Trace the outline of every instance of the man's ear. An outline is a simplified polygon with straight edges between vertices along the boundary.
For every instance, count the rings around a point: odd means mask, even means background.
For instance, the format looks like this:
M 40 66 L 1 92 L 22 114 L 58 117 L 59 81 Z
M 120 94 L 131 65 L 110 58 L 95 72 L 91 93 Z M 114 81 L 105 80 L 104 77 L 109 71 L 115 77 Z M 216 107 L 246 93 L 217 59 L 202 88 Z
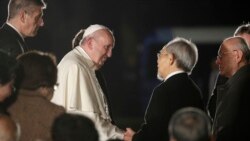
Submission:
M 26 17 L 27 15 L 25 11 L 26 10 L 20 10 L 19 15 L 20 20 L 23 24 L 26 20 Z
M 239 63 L 244 59 L 243 56 L 244 58 L 243 53 L 241 50 L 236 50 L 236 59 L 237 63 Z
M 167 54 L 169 55 L 168 58 L 169 56 L 169 61 L 170 65 L 173 65 L 175 61 L 175 58 L 173 54 Z
M 87 38 L 86 40 L 86 44 L 89 49 L 92 50 L 93 48 L 93 41 L 92 43 L 93 39 L 91 38 Z

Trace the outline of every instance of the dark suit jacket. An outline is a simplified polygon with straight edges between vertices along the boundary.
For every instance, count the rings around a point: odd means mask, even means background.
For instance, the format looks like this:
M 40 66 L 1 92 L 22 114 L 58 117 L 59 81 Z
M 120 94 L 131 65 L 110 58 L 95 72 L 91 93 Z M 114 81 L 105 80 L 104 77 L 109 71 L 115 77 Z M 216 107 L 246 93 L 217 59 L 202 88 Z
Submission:
M 16 122 L 20 124 L 21 130 L 21 136 L 20 141 L 34 141 L 37 139 L 47 140 L 50 141 L 51 139 L 51 130 L 53 122 L 57 116 L 58 117 L 61 114 L 65 112 L 65 109 L 61 106 L 59 106 L 51 102 L 45 98 L 37 94 L 36 92 L 32 91 L 24 90 L 20 89 L 17 99 L 9 108 L 8 111 L 10 115 Z
M 217 95 L 217 89 L 219 85 L 221 85 L 225 84 L 228 79 L 229 78 L 224 77 L 220 75 L 218 75 L 215 83 L 214 89 L 210 98 L 209 99 L 207 106 L 207 107 L 208 114 L 213 122 L 214 119 L 216 107 Z
M 28 48 L 25 43 L 21 36 L 16 32 L 13 28 L 6 24 L 5 24 L 1 27 L 0 32 L 0 50 L 4 51 L 5 52 L 14 57 L 15 57 L 20 54 L 25 52 L 29 49 Z
M 169 139 L 168 130 L 169 121 L 171 117 L 175 112 L 181 108 L 190 106 L 199 108 L 204 110 L 204 104 L 201 97 L 201 91 L 194 82 L 190 79 L 186 73 L 181 73 L 173 76 L 168 79 L 164 82 L 157 86 L 154 90 L 149 103 L 145 116 L 145 121 L 140 130 L 133 136 L 133 141 L 166 141 Z
M 215 118 L 213 124 L 213 128 L 214 132 L 217 136 L 216 140 L 219 141 L 233 141 L 238 140 L 241 138 L 245 140 L 250 140 L 249 127 L 250 129 L 250 109 L 249 111 L 250 103 L 250 65 L 246 65 L 240 69 L 227 81 L 225 85 L 219 86 L 218 87 L 217 94 L 216 111 Z

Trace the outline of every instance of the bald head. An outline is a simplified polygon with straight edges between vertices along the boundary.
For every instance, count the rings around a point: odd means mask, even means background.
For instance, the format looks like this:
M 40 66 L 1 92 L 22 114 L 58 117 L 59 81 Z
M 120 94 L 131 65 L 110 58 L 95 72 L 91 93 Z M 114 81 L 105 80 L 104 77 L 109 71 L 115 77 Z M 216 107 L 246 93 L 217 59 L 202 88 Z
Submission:
M 246 41 L 243 37 L 239 36 L 233 36 L 235 37 L 230 37 L 224 40 L 223 43 L 224 44 L 226 48 L 235 50 L 237 49 L 241 50 L 243 54 L 244 60 L 246 60 L 246 62 L 249 62 L 250 56 L 250 52 L 249 47 Z
M 18 129 L 16 124 L 9 116 L 0 114 L 0 141 L 18 141 L 18 137 L 19 137 L 18 133 Z
M 230 37 L 224 40 L 221 45 L 218 51 L 218 54 L 216 62 L 219 67 L 220 76 L 221 75 L 229 78 L 232 76 L 242 67 L 249 63 L 250 55 L 250 51 L 246 42 L 243 38 L 239 36 L 234 36 L 236 37 Z

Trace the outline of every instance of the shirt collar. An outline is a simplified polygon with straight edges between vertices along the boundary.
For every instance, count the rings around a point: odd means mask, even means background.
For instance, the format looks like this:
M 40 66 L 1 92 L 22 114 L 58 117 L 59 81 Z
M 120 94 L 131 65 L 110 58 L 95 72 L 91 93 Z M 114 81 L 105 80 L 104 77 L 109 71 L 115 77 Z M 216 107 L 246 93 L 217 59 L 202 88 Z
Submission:
M 24 37 L 22 35 L 18 30 L 18 29 L 14 27 L 11 23 L 7 22 L 6 24 L 13 28 L 20 36 L 24 42 Z
M 181 73 L 184 73 L 184 71 L 180 70 L 181 71 L 176 71 L 171 73 L 168 75 L 167 76 L 164 80 L 164 82 L 168 79 L 174 75 Z

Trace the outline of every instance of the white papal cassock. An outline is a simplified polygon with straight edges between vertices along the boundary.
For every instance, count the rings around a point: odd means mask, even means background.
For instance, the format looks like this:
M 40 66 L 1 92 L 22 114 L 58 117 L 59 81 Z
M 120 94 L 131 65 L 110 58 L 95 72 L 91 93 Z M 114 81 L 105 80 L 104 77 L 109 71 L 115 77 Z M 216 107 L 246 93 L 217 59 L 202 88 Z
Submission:
M 71 51 L 65 55 L 58 65 L 58 85 L 59 83 L 58 89 L 56 89 L 53 97 L 52 102 L 65 107 L 67 112 L 81 114 L 88 117 L 93 120 L 99 133 L 101 141 L 104 141 L 108 139 L 123 139 L 123 134 L 121 130 L 117 127 L 111 123 L 111 119 L 109 113 L 107 104 L 106 99 L 95 75 L 95 71 L 96 67 L 95 67 L 93 62 L 83 49 L 79 46 Z

